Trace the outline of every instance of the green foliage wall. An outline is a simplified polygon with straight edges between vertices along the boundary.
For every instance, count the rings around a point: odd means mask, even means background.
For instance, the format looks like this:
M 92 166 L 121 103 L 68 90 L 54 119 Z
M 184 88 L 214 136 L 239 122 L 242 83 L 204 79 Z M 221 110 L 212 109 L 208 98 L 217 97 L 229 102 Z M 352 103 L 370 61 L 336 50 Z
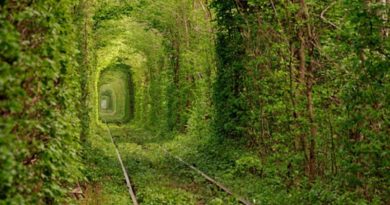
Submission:
M 92 21 L 91 17 L 94 10 L 93 1 L 85 0 L 80 0 L 77 7 L 75 7 L 75 14 L 77 14 L 72 17 L 75 19 L 74 24 L 77 28 L 76 37 L 78 44 L 78 48 L 77 61 L 79 64 L 80 85 L 81 91 L 80 101 L 82 109 L 81 108 L 79 116 L 81 124 L 81 140 L 84 141 L 90 135 L 91 109 L 90 105 L 91 97 L 95 93 L 91 93 L 90 77 L 91 77 L 93 69 L 96 63 L 93 46 L 93 35 L 91 35 L 92 31 Z
M 238 138 L 244 137 L 245 133 L 244 131 L 245 127 L 244 125 L 247 120 L 247 113 L 246 100 L 243 95 L 245 71 L 244 65 L 245 53 L 245 49 L 240 31 L 241 25 L 243 22 L 236 4 L 234 1 L 214 1 L 212 4 L 217 11 L 218 33 L 216 43 L 216 53 L 218 57 L 218 66 L 214 92 L 215 112 L 215 127 L 218 135 L 223 137 Z
M 388 121 L 385 117 L 389 111 L 388 103 L 389 69 L 389 38 L 387 26 L 388 22 L 384 15 L 389 9 L 389 5 L 379 1 L 346 1 L 340 2 L 303 0 L 305 1 L 224 1 L 214 0 L 212 4 L 216 11 L 218 26 L 218 37 L 217 44 L 218 66 L 215 90 L 216 118 L 216 129 L 224 139 L 235 135 L 237 128 L 240 132 L 239 136 L 246 141 L 247 146 L 256 148 L 264 164 L 271 169 L 277 164 L 278 176 L 286 177 L 282 185 L 288 188 L 302 185 L 301 179 L 308 179 L 310 184 L 318 178 L 325 178 L 338 192 L 340 199 L 346 196 L 364 201 L 388 201 L 388 193 L 384 188 L 389 182 L 384 171 L 389 162 L 388 152 L 383 151 L 390 141 L 383 136 L 389 136 Z M 235 90 L 237 82 L 241 87 Z M 325 198 L 323 203 L 328 203 Z
M 188 128 L 193 125 L 188 121 L 193 119 L 198 113 L 193 110 L 200 110 L 205 111 L 193 122 L 204 127 L 209 126 L 206 117 L 211 111 L 211 83 L 214 76 L 214 36 L 212 32 L 211 13 L 206 4 L 203 0 L 193 1 L 182 0 L 180 1 L 146 1 L 136 5 L 135 8 L 141 9 L 137 15 L 140 20 L 144 20 L 148 22 L 149 26 L 160 32 L 163 36 L 163 61 L 159 61 L 162 68 L 156 74 L 160 73 L 164 75 L 165 79 L 160 79 L 154 84 L 154 79 L 158 79 L 157 75 L 150 77 L 151 81 L 152 90 L 162 88 L 165 93 L 163 98 L 167 102 L 161 101 L 163 110 L 165 109 L 166 116 L 159 114 L 157 110 L 150 110 L 154 116 L 161 116 L 166 125 L 164 130 L 182 132 L 186 132 Z M 160 97 L 151 93 L 150 98 L 155 99 Z M 140 16 L 145 12 L 149 14 Z M 165 8 L 161 10 L 155 8 Z
M 68 0 L 64 1 L 2 1 L 0 8 L 0 139 L 0 204 L 57 204 L 64 203 L 63 198 L 70 186 L 74 185 L 81 176 L 80 172 L 79 151 L 80 125 L 79 114 L 81 92 L 80 83 L 80 72 L 76 59 L 77 49 L 76 28 L 73 21 L 76 14 L 74 9 L 77 5 L 76 1 Z
M 389 59 L 390 53 L 390 45 L 388 29 L 389 21 L 382 15 L 390 12 L 390 5 L 379 2 L 368 2 L 362 3 L 358 1 L 349 1 L 343 6 L 348 7 L 347 23 L 343 25 L 340 35 L 344 40 L 337 41 L 340 45 L 337 50 L 344 55 L 336 55 L 336 58 L 341 59 L 347 63 L 345 68 L 349 71 L 342 76 L 347 79 L 341 90 L 340 97 L 344 103 L 342 107 L 344 114 L 337 131 L 345 137 L 340 139 L 340 143 L 345 150 L 342 154 L 345 161 L 341 165 L 340 173 L 343 179 L 342 181 L 350 187 L 359 189 L 361 186 L 369 194 L 379 193 L 379 197 L 383 200 L 385 199 L 389 202 L 389 191 L 385 191 L 389 184 L 389 174 L 386 170 L 390 162 L 389 152 L 385 151 L 389 144 L 389 122 L 388 118 L 390 110 L 389 104 L 390 78 L 390 63 Z M 344 50 L 350 48 L 350 53 Z M 348 153 L 347 158 L 343 153 Z

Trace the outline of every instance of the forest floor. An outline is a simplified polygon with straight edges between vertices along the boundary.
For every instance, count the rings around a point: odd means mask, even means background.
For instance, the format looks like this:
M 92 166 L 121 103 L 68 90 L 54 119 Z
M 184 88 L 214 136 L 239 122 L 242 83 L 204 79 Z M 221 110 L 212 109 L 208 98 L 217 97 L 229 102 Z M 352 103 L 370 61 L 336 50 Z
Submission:
M 138 125 L 128 125 L 122 126 L 110 125 L 110 130 L 132 182 L 138 201 L 142 205 L 235 205 L 239 204 L 236 198 L 225 193 L 216 186 L 172 156 L 173 155 L 181 158 L 188 163 L 196 167 L 227 187 L 234 193 L 255 205 L 262 204 L 272 205 L 289 204 L 356 204 L 353 200 L 345 201 L 348 194 L 337 190 L 337 186 L 319 180 L 314 183 L 310 184 L 303 180 L 296 180 L 292 183 L 297 187 L 289 187 L 288 171 L 284 164 L 278 164 L 279 155 L 260 161 L 259 156 L 255 149 L 249 149 L 245 143 L 234 140 L 219 140 L 214 136 L 200 132 L 196 134 L 161 134 L 140 129 Z M 125 179 L 107 128 L 104 124 L 96 128 L 93 135 L 84 143 L 84 161 L 86 165 L 85 173 L 88 181 L 83 184 L 85 197 L 77 204 L 84 205 L 125 205 L 132 204 L 126 185 Z
M 192 170 L 163 151 L 162 147 L 177 155 L 186 159 L 194 159 L 192 156 L 196 155 L 194 148 L 203 141 L 179 135 L 170 139 L 149 133 L 143 130 L 136 129 L 132 126 L 122 127 L 110 126 L 111 131 L 131 180 L 133 186 L 140 204 L 155 205 L 171 204 L 186 205 L 195 205 L 208 204 L 212 205 L 225 204 L 239 204 L 233 197 L 228 195 L 222 191 Z M 115 152 L 115 148 L 110 139 L 107 128 L 98 129 L 94 138 L 87 141 L 86 147 L 85 158 L 88 164 L 87 171 L 90 182 L 86 186 L 84 199 L 79 202 L 84 205 L 96 204 L 107 205 L 112 204 L 119 205 L 132 204 L 127 190 L 123 174 Z M 192 164 L 201 164 L 204 162 L 199 162 L 187 161 Z M 212 167 L 214 162 L 211 161 L 207 166 Z M 198 166 L 200 170 L 208 169 Z M 208 173 L 214 177 L 216 173 Z

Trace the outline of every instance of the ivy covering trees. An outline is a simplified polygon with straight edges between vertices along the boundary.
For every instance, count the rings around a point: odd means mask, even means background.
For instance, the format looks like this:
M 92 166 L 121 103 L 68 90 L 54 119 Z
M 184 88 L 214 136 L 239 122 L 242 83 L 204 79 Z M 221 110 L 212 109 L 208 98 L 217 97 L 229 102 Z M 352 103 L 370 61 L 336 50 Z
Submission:
M 339 0 L 146 0 L 124 1 L 96 0 L 0 1 L 0 204 L 68 204 L 79 203 L 71 193 L 76 187 L 86 191 L 93 186 L 104 186 L 101 195 L 107 194 L 107 203 L 125 204 L 121 197 L 114 194 L 122 184 L 103 182 L 117 179 L 115 167 L 107 164 L 111 156 L 105 140 L 106 128 L 110 127 L 126 151 L 137 151 L 126 158 L 129 167 L 141 167 L 142 177 L 134 173 L 137 187 L 137 194 L 143 204 L 238 204 L 234 199 L 221 196 L 208 196 L 199 200 L 197 195 L 188 193 L 199 186 L 201 180 L 192 177 L 191 185 L 171 190 L 174 185 L 158 187 L 147 180 L 157 173 L 148 173 L 157 157 L 150 159 L 144 167 L 134 156 L 146 150 L 159 154 L 153 146 L 143 148 L 143 144 L 153 141 L 194 164 L 246 197 L 254 204 L 389 204 L 390 168 L 389 144 L 390 140 L 390 104 L 389 19 L 390 5 L 388 0 Z M 128 134 L 140 129 L 148 131 L 150 136 L 135 139 Z M 171 170 L 183 178 L 188 174 L 175 170 L 181 166 L 174 166 Z M 167 167 L 165 159 L 157 167 L 163 169 Z M 139 143 L 139 147 L 133 148 L 129 143 Z M 108 171 L 114 175 L 104 178 Z M 104 125 L 108 118 L 109 126 Z
M 384 1 L 342 1 L 344 2 L 302 0 L 298 1 L 220 1 L 216 0 L 212 4 L 216 11 L 218 26 L 217 54 L 219 59 L 215 91 L 216 100 L 216 125 L 225 138 L 229 136 L 244 138 L 250 146 L 255 146 L 266 166 L 274 166 L 278 163 L 278 175 L 285 177 L 284 185 L 290 188 L 304 185 L 302 180 L 309 179 L 309 186 L 317 179 L 322 178 L 333 186 L 334 190 L 353 190 L 357 197 L 364 196 L 371 201 L 387 200 L 388 171 L 389 157 L 388 153 L 389 131 L 388 110 L 389 59 L 388 19 L 389 5 Z M 327 198 L 322 203 L 332 203 L 333 199 Z
M 61 198 L 67 193 L 65 187 L 75 183 L 78 179 L 82 179 L 79 141 L 81 126 L 78 118 L 80 107 L 79 99 L 81 95 L 80 84 L 80 72 L 77 61 L 77 28 L 74 21 L 75 10 L 70 9 L 77 6 L 76 1 L 1 1 L 0 10 L 0 130 L 0 204 L 40 204 L 65 203 Z

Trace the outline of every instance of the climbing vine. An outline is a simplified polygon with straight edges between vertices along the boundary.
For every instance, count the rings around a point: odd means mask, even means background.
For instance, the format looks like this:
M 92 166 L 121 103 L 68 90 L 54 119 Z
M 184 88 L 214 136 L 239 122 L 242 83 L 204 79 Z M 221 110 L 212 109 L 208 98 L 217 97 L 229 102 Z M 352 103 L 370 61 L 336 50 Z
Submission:
M 82 176 L 80 172 L 79 150 L 80 122 L 78 117 L 79 99 L 81 93 L 79 85 L 79 72 L 75 57 L 77 49 L 75 34 L 77 31 L 73 24 L 74 11 L 70 9 L 77 5 L 75 1 L 33 1 L 6 1 L 1 4 L 0 21 L 0 42 L 1 46 L 0 59 L 1 74 L 0 79 L 0 127 L 1 131 L 0 142 L 0 201 L 5 204 L 55 204 L 64 203 L 63 198 L 67 193 L 66 188 L 75 184 Z

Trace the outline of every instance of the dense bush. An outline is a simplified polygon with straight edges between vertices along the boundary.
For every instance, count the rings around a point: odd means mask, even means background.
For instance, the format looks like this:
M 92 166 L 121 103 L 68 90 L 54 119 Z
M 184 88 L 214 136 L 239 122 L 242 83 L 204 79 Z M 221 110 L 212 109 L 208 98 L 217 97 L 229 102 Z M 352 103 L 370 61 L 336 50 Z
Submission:
M 247 141 L 248 146 L 257 149 L 266 169 L 275 167 L 277 174 L 286 177 L 285 185 L 290 189 L 298 188 L 302 180 L 307 182 L 308 188 L 314 191 L 319 187 L 309 188 L 315 180 L 328 181 L 345 197 L 345 193 L 355 193 L 351 195 L 367 202 L 374 201 L 378 198 L 384 203 L 389 201 L 388 192 L 385 187 L 389 185 L 387 170 L 389 159 L 388 152 L 384 151 L 389 144 L 389 122 L 386 117 L 389 112 L 388 102 L 389 82 L 389 32 L 387 27 L 388 21 L 385 13 L 389 11 L 389 4 L 384 1 L 350 1 L 340 2 L 303 0 L 299 1 L 269 1 L 247 0 L 231 1 L 216 0 L 211 4 L 216 11 L 216 18 L 218 25 L 216 52 L 218 56 L 218 65 L 216 83 L 214 92 L 216 108 L 216 128 L 221 137 L 236 137 L 238 131 L 240 139 Z M 313 202 L 323 196 L 313 196 L 302 200 Z
M 0 8 L 0 139 L 0 204 L 56 204 L 60 203 L 70 187 L 75 185 L 80 176 L 79 150 L 80 124 L 78 116 L 80 92 L 78 63 L 76 63 L 77 45 L 76 32 L 73 20 L 74 12 L 70 9 L 75 6 L 76 2 L 70 0 L 58 2 L 54 1 L 2 1 Z

